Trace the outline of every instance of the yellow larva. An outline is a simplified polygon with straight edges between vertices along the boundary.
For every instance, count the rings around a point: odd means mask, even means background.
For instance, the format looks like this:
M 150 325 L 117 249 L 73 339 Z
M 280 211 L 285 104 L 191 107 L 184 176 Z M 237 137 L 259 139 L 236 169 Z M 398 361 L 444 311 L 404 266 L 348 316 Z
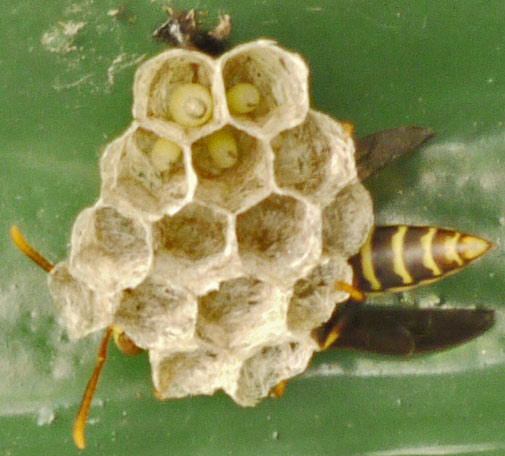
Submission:
M 172 165 L 178 160 L 182 153 L 182 149 L 174 142 L 165 138 L 160 137 L 156 141 L 152 147 L 150 156 L 152 164 L 158 172 L 168 171 Z
M 259 105 L 260 99 L 260 94 L 258 89 L 253 84 L 247 83 L 239 83 L 231 88 L 227 93 L 227 100 L 229 109 L 232 114 L 246 114 L 252 112 Z
M 208 88 L 200 84 L 188 83 L 181 85 L 174 90 L 169 103 L 169 111 L 174 121 L 183 126 L 190 127 L 194 127 L 202 125 L 210 119 L 213 111 L 213 102 L 211 94 Z
M 219 168 L 226 169 L 234 166 L 238 158 L 238 147 L 234 136 L 231 131 L 224 129 L 214 133 L 207 138 L 207 145 L 209 154 L 214 164 Z

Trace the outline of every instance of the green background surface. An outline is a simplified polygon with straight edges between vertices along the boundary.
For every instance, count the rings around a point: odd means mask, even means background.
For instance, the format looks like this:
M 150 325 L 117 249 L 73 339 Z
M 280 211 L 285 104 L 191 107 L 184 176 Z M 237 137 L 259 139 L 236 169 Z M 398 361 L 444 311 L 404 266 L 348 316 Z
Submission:
M 493 239 L 498 247 L 479 263 L 442 283 L 402 295 L 383 297 L 382 302 L 415 305 L 485 306 L 497 309 L 499 319 L 494 329 L 478 340 L 452 351 L 406 361 L 334 351 L 319 355 L 308 372 L 290 383 L 283 399 L 265 401 L 253 409 L 240 409 L 223 394 L 162 403 L 153 400 L 147 357 L 125 358 L 113 347 L 91 413 L 87 433 L 89 455 L 330 455 L 505 454 L 505 352 L 503 299 L 505 212 L 505 125 L 505 3 L 501 1 L 472 1 L 216 0 L 194 3 L 178 1 L 173 6 L 207 9 L 212 20 L 222 11 L 233 15 L 235 43 L 267 36 L 303 54 L 310 65 L 313 106 L 355 124 L 359 135 L 405 124 L 431 126 L 439 135 L 428 146 L 377 176 L 368 185 L 374 197 L 378 223 L 431 224 L 458 228 Z M 76 342 L 69 340 L 60 325 L 45 283 L 45 274 L 16 251 L 8 237 L 9 226 L 16 222 L 30 241 L 54 262 L 65 259 L 72 222 L 81 209 L 93 203 L 99 192 L 98 158 L 103 147 L 127 127 L 131 120 L 131 85 L 137 63 L 164 48 L 150 39 L 150 32 L 166 18 L 157 1 L 131 0 L 125 17 L 117 19 L 106 13 L 122 4 L 118 1 L 3 1 L 0 13 L 0 129 L 2 166 L 0 173 L 0 455 L 78 454 L 71 440 L 71 426 L 84 389 L 93 368 L 100 335 Z M 69 21 L 86 23 L 73 42 L 61 33 Z M 51 35 L 76 48 L 66 53 L 51 52 Z

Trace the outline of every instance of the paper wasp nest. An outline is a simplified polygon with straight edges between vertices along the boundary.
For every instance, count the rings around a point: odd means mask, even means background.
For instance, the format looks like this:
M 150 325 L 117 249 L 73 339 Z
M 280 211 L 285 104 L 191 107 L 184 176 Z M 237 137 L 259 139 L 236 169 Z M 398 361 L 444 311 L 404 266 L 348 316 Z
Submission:
M 101 160 L 102 188 L 98 202 L 80 214 L 73 228 L 70 260 L 58 264 L 48 280 L 71 337 L 79 338 L 112 325 L 120 326 L 139 347 L 149 351 L 154 386 L 162 399 L 212 393 L 221 388 L 242 406 L 252 406 L 278 383 L 304 371 L 318 346 L 311 336 L 312 330 L 327 321 L 337 304 L 348 296 L 334 287 L 337 280 L 352 282 L 352 271 L 346 259 L 358 251 L 372 224 L 372 209 L 369 195 L 357 181 L 352 138 L 343 125 L 325 115 L 309 109 L 308 70 L 304 60 L 269 41 L 261 40 L 239 46 L 216 59 L 195 51 L 171 49 L 144 63 L 137 71 L 134 86 L 133 122 L 126 132 L 108 146 Z M 189 92 L 189 120 L 180 117 L 178 99 Z M 255 99 L 253 111 L 242 112 L 240 103 L 250 90 Z M 233 89 L 246 87 L 234 101 Z

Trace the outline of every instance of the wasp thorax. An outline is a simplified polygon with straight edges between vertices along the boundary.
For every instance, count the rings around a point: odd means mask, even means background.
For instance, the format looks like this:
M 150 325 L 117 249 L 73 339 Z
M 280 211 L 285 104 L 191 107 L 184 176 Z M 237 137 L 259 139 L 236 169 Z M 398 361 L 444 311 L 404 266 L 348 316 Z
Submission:
M 348 296 L 334 285 L 337 281 L 352 282 L 348 259 L 365 241 L 372 223 L 372 208 L 366 190 L 357 181 L 352 136 L 342 123 L 309 108 L 308 69 L 304 59 L 264 39 L 236 47 L 215 60 L 194 50 L 170 49 L 144 63 L 136 72 L 134 88 L 134 119 L 129 129 L 107 147 L 101 161 L 102 191 L 98 203 L 80 215 L 73 230 L 71 261 L 56 267 L 49 283 L 73 338 L 116 324 L 135 346 L 148 350 L 157 397 L 165 399 L 225 390 L 239 405 L 252 406 L 267 395 L 277 384 L 304 371 L 319 344 L 311 336 L 313 329 L 330 318 L 337 304 Z

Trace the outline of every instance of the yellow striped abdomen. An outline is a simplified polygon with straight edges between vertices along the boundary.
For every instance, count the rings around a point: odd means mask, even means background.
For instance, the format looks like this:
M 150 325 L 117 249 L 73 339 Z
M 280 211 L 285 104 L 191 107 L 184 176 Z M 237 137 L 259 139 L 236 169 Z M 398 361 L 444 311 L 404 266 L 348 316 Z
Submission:
M 375 227 L 359 254 L 351 258 L 350 262 L 353 268 L 357 287 L 365 292 L 399 291 L 439 279 L 450 273 L 455 272 L 486 253 L 492 247 L 492 243 L 478 237 L 457 231 L 425 226 L 416 226 L 396 225 L 392 226 Z

